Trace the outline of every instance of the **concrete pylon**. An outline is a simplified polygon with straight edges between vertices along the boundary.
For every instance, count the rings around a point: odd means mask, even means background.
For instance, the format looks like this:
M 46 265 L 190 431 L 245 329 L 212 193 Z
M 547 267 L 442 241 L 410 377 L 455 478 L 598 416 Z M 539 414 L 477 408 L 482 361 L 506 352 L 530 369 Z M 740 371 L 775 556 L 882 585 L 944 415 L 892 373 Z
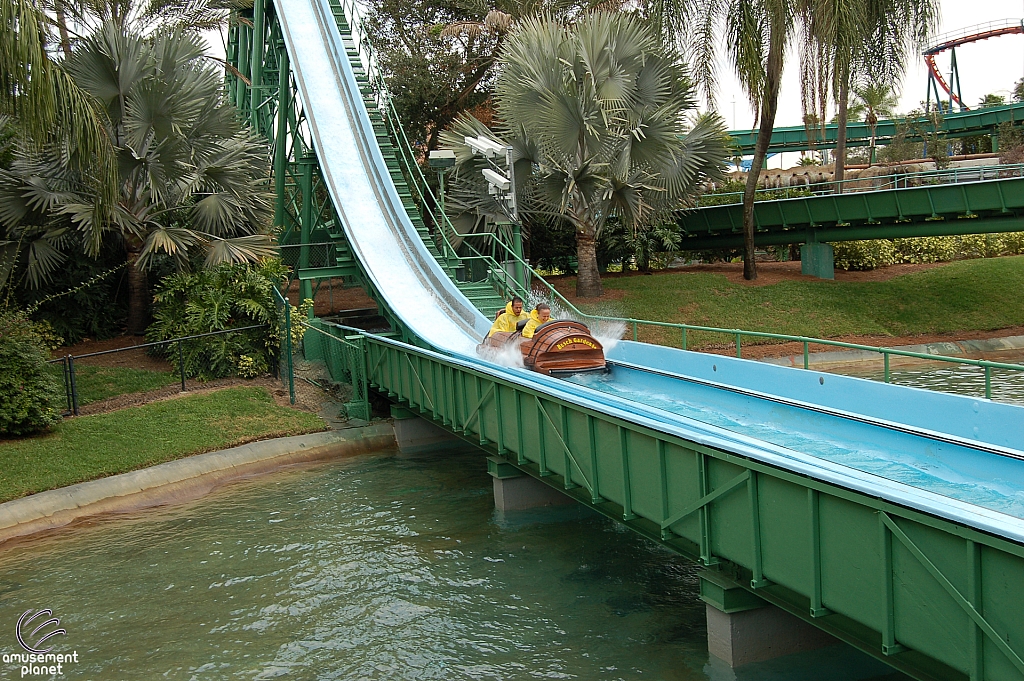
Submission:
M 838 644 L 838 640 L 795 616 L 763 600 L 716 572 L 705 571 L 700 574 L 700 597 L 706 604 L 708 644 L 710 654 L 735 667 Z
M 500 457 L 493 456 L 487 458 L 488 472 L 492 477 L 495 507 L 502 511 L 517 511 L 549 506 L 565 505 L 575 503 L 574 499 L 524 473 Z

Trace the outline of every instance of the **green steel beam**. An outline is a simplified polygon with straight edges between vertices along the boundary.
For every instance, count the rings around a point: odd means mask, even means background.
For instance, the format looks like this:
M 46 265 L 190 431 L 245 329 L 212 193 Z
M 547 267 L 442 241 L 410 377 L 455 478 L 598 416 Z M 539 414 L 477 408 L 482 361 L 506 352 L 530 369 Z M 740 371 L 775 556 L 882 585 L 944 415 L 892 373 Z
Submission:
M 754 204 L 756 230 L 755 243 L 759 245 L 776 245 L 817 241 L 831 241 L 1024 231 L 1024 177 L 979 182 L 952 184 L 763 201 Z M 679 215 L 677 221 L 683 236 L 681 248 L 688 250 L 737 247 L 742 244 L 742 203 L 696 209 Z
M 946 114 L 937 130 L 951 138 L 994 134 L 999 125 L 1005 122 L 1024 122 L 1024 101 L 1007 105 Z M 812 146 L 804 126 L 777 127 L 773 131 L 768 153 L 805 151 L 811 149 L 830 149 L 835 147 L 838 128 L 837 124 L 827 124 L 823 137 L 818 130 Z M 847 125 L 847 145 L 851 147 L 868 146 L 870 142 L 870 128 L 864 122 L 852 122 Z M 728 131 L 744 155 L 753 155 L 759 133 L 758 129 Z M 899 120 L 880 120 L 876 127 L 876 144 L 883 145 L 889 143 L 896 134 L 899 126 Z M 923 118 L 917 123 L 922 127 L 932 129 L 927 119 Z M 916 138 L 908 138 L 914 141 L 922 141 Z
M 361 354 L 350 351 L 352 332 L 318 322 L 306 336 L 305 348 L 309 359 L 324 359 L 336 381 L 362 375 L 370 388 L 477 446 L 493 458 L 490 465 L 512 466 L 679 554 L 710 567 L 712 578 L 725 588 L 738 585 L 921 681 L 1007 681 L 1024 677 L 1024 620 L 1018 613 L 1024 594 L 1024 546 L 869 496 L 648 428 L 590 409 L 583 400 L 561 399 L 438 354 L 364 335 Z

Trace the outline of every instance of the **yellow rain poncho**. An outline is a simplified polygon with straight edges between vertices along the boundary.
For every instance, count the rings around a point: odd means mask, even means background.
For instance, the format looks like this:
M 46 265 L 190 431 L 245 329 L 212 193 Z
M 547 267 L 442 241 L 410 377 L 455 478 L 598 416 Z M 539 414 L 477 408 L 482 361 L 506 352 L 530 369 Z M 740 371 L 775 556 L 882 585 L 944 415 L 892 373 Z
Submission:
M 488 334 L 488 338 L 496 332 L 515 332 L 517 323 L 521 321 L 528 320 L 530 317 L 524 309 L 518 316 L 514 314 L 512 308 L 512 302 L 506 304 L 505 312 L 498 317 L 492 326 Z
M 529 314 L 529 320 L 523 330 L 521 335 L 525 338 L 532 338 L 537 328 L 543 324 L 552 321 L 550 317 L 542 322 L 536 309 Z

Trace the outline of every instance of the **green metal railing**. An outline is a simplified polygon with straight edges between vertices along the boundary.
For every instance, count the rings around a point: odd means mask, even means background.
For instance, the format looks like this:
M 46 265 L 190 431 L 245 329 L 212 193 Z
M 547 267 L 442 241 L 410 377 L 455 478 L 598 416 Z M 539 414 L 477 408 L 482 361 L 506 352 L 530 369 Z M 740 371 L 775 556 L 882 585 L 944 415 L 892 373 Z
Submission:
M 839 182 L 831 181 L 800 186 L 758 189 L 755 193 L 755 200 L 772 200 L 833 194 L 838 186 L 842 193 L 854 193 L 922 186 L 980 181 L 1024 176 L 1024 164 L 997 165 L 922 171 L 909 173 L 895 173 L 882 176 L 845 179 Z M 711 193 L 698 196 L 694 208 L 742 203 L 744 192 L 729 192 L 717 194 Z

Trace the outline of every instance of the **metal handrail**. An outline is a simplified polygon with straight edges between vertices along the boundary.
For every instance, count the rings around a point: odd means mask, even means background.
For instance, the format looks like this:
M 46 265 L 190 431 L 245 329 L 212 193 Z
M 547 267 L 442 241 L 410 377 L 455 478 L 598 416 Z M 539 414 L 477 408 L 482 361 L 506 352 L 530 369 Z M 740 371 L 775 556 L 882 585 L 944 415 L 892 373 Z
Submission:
M 814 196 L 833 195 L 836 185 L 843 185 L 843 193 L 859 193 L 904 188 L 911 182 L 920 182 L 919 186 L 926 186 L 930 184 L 955 184 L 965 182 L 986 181 L 986 175 L 992 174 L 991 179 L 1000 179 L 1001 173 L 1012 173 L 1003 177 L 1024 177 L 1024 164 L 1001 164 L 995 165 L 920 171 L 909 173 L 897 173 L 867 178 L 850 178 L 837 182 L 831 180 L 816 184 L 828 187 L 815 190 L 813 185 L 758 189 L 755 193 L 755 201 L 758 194 L 774 193 L 770 200 L 779 200 L 778 193 L 785 193 L 784 199 L 792 198 L 790 192 L 806 196 L 808 192 Z M 709 193 L 698 196 L 694 208 L 742 203 L 744 192 L 729 192 L 727 193 Z M 701 197 L 714 200 L 713 204 L 701 205 Z M 927 180 L 939 180 L 952 175 L 952 181 L 927 182 Z M 875 186 L 859 187 L 853 183 L 871 183 Z M 735 199 L 730 201 L 720 201 L 726 197 Z
M 937 355 L 802 336 L 645 320 L 588 314 L 580 310 L 555 288 L 526 261 L 492 233 L 466 235 L 472 238 L 491 238 L 492 248 L 496 245 L 505 251 L 507 259 L 519 264 L 547 289 L 552 301 L 557 299 L 569 314 L 578 318 L 626 325 L 631 328 L 633 341 L 638 340 L 640 325 L 678 329 L 681 333 L 681 348 L 687 350 L 687 333 L 693 331 L 725 334 L 735 337 L 736 357 L 742 357 L 742 337 L 770 339 L 785 342 L 797 342 L 803 345 L 803 369 L 809 369 L 809 345 L 814 344 L 874 352 L 882 355 L 884 363 L 884 382 L 890 383 L 890 355 L 982 367 L 985 371 L 985 397 L 991 399 L 991 373 L 993 369 L 1024 371 L 1023 365 Z M 383 117 L 395 136 L 401 159 L 416 189 L 423 198 L 425 190 L 435 204 L 439 204 L 419 164 L 410 158 L 412 146 L 398 120 L 398 116 L 381 75 L 378 70 L 369 80 L 377 93 Z M 445 233 L 444 226 L 457 233 L 448 216 L 442 212 L 442 228 L 438 230 L 447 253 L 462 259 L 484 259 L 498 269 L 504 270 L 495 258 L 483 254 L 467 244 L 478 256 L 459 256 Z M 1024 164 L 956 169 L 951 170 L 976 173 L 983 168 L 1017 169 L 1019 175 L 1024 175 Z M 936 174 L 937 170 L 898 175 L 899 180 L 927 174 Z M 360 32 L 361 39 L 356 40 L 357 49 L 372 49 Z M 357 28 L 353 18 L 359 14 L 347 14 L 354 36 Z M 354 5 L 353 0 L 342 0 L 343 6 Z M 857 178 L 845 182 L 862 181 L 876 178 Z M 415 182 L 418 175 L 420 183 Z

